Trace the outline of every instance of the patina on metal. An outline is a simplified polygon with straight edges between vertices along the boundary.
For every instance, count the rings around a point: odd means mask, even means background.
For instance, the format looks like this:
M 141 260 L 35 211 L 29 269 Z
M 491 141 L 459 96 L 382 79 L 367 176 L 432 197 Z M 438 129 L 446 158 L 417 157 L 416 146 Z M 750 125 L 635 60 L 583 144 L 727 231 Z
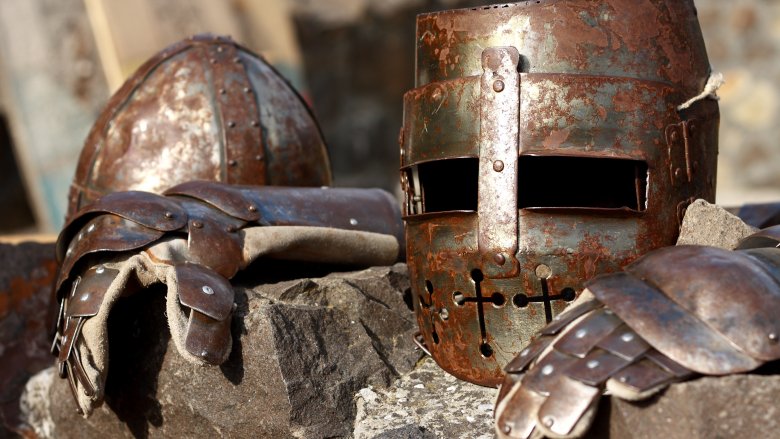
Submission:
M 700 374 L 719 375 L 747 372 L 780 358 L 780 323 L 776 317 L 780 311 L 780 225 L 747 236 L 735 251 L 703 246 L 676 246 L 654 250 L 626 267 L 623 272 L 599 276 L 586 283 L 586 294 L 570 309 L 541 331 L 539 336 L 506 367 L 507 374 L 497 402 L 495 424 L 499 438 L 564 437 L 582 437 L 593 421 L 599 397 L 607 389 L 615 397 L 633 400 L 646 399 L 668 385 Z
M 255 185 L 315 186 L 330 185 L 331 177 L 326 147 L 319 128 L 308 106 L 292 87 L 262 58 L 227 37 L 197 35 L 164 49 L 141 66 L 111 98 L 89 134 L 81 154 L 69 197 L 68 217 L 100 196 L 116 191 L 139 190 L 159 193 L 172 186 L 195 179 Z
M 374 238 L 363 232 L 386 236 L 392 243 L 392 254 L 369 254 L 365 263 L 389 264 L 402 257 L 403 228 L 396 199 L 381 189 L 310 188 L 232 185 L 218 182 L 194 181 L 171 188 L 165 196 L 136 190 L 107 195 L 78 212 L 62 230 L 57 245 L 60 268 L 55 294 L 60 306 L 52 350 L 57 355 L 60 375 L 67 378 L 79 406 L 87 412 L 102 402 L 103 383 L 87 372 L 84 354 L 83 328 L 87 321 L 101 313 L 108 317 L 107 309 L 117 297 L 111 291 L 126 295 L 134 294 L 134 282 L 128 282 L 129 276 L 150 276 L 149 271 L 173 269 L 166 279 L 157 279 L 176 289 L 177 305 L 186 310 L 187 324 L 184 330 L 184 349 L 203 363 L 220 364 L 225 360 L 232 345 L 230 330 L 234 305 L 234 292 L 228 279 L 249 265 L 257 255 L 246 241 L 248 230 L 264 226 L 292 226 L 356 232 L 357 245 L 367 246 L 363 253 L 373 250 L 366 243 Z M 143 253 L 156 267 L 145 267 L 142 274 L 132 273 L 132 259 Z M 353 255 L 344 253 L 329 257 L 329 262 L 353 266 Z M 81 393 L 91 398 L 88 406 L 78 400 Z M 105 261 L 116 264 L 111 267 L 95 261 Z M 306 262 L 305 256 L 295 255 Z
M 532 336 L 579 294 L 585 281 L 597 274 L 616 271 L 650 250 L 675 243 L 684 209 L 694 198 L 714 199 L 719 114 L 716 100 L 704 98 L 683 111 L 676 107 L 702 92 L 711 72 L 692 0 L 606 0 L 540 0 L 424 14 L 417 17 L 416 87 L 404 95 L 404 122 L 401 132 L 401 182 L 405 195 L 406 243 L 416 313 L 423 342 L 439 365 L 461 379 L 492 386 L 501 382 L 503 367 L 527 345 Z

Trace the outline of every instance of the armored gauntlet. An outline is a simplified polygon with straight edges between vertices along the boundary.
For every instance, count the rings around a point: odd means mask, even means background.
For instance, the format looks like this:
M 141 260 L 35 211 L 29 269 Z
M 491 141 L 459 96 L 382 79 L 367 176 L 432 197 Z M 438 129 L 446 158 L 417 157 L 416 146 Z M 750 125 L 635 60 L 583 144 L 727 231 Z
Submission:
M 61 266 L 55 289 L 60 309 L 52 350 L 58 355 L 60 376 L 67 378 L 81 411 L 87 415 L 102 402 L 108 364 L 107 320 L 112 307 L 120 297 L 134 293 L 135 289 L 160 282 L 168 286 L 166 311 L 173 340 L 180 354 L 195 364 L 219 364 L 225 361 L 231 349 L 230 322 L 234 305 L 233 290 L 228 280 L 259 257 L 365 266 L 390 264 L 398 259 L 402 232 L 399 213 L 394 198 L 380 190 L 232 186 L 220 183 L 195 181 L 176 186 L 161 195 L 134 191 L 112 193 L 85 207 L 65 226 L 58 240 L 57 251 Z
M 672 383 L 698 374 L 723 375 L 750 371 L 769 361 L 780 358 L 780 252 L 780 225 L 756 233 L 743 240 L 736 251 L 700 246 L 681 246 L 664 248 L 650 253 L 627 267 L 624 272 L 599 277 L 589 282 L 578 302 L 541 331 L 536 339 L 506 367 L 507 375 L 497 400 L 495 426 L 501 438 L 578 437 L 584 434 L 592 423 L 600 396 L 607 390 L 617 397 L 630 400 L 645 399 Z

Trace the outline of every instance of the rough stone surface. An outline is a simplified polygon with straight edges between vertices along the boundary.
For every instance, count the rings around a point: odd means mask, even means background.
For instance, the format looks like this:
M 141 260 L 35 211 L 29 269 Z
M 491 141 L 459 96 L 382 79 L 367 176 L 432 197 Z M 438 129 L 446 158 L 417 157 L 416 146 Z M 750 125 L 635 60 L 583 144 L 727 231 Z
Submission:
M 49 351 L 48 327 L 52 325 L 49 304 L 56 266 L 53 244 L 43 244 L 27 242 L 16 245 L 0 244 L 0 438 L 13 437 L 13 432 L 23 435 L 23 427 L 19 425 L 19 399 L 26 381 L 34 374 L 50 365 L 52 361 Z
M 613 398 L 606 404 L 601 404 L 599 418 L 602 422 L 590 432 L 590 438 L 633 439 L 668 438 L 703 439 L 720 438 L 765 438 L 778 437 L 780 426 L 778 400 L 780 396 L 780 376 L 744 375 L 733 375 L 724 377 L 707 377 L 673 385 L 659 396 L 639 404 Z
M 757 229 L 746 224 L 739 218 L 720 207 L 700 199 L 693 202 L 687 209 L 683 220 L 677 245 L 705 245 L 718 247 L 726 249 L 733 249 L 741 239 L 755 232 Z
M 405 264 L 392 266 L 304 279 L 278 282 L 249 287 L 236 287 L 238 308 L 233 323 L 234 344 L 230 359 L 220 367 L 201 367 L 192 365 L 179 356 L 172 342 L 165 322 L 162 289 L 153 289 L 121 301 L 113 311 L 109 321 L 110 345 L 110 369 L 105 404 L 86 420 L 78 417 L 66 381 L 54 378 L 50 390 L 50 413 L 37 413 L 35 403 L 27 420 L 52 418 L 52 437 L 63 438 L 104 437 L 303 437 L 308 438 L 345 437 L 350 435 L 356 410 L 354 396 L 364 386 L 386 386 L 401 374 L 410 370 L 420 357 L 411 339 L 417 326 L 404 297 L 408 284 Z M 238 285 L 258 285 L 245 278 L 237 281 Z
M 421 361 L 414 371 L 404 376 L 387 389 L 363 388 L 357 395 L 357 415 L 355 422 L 354 439 L 412 438 L 417 439 L 439 438 L 488 439 L 493 437 L 492 421 L 494 401 L 497 393 L 496 389 L 479 386 L 459 380 L 441 369 L 429 356 Z

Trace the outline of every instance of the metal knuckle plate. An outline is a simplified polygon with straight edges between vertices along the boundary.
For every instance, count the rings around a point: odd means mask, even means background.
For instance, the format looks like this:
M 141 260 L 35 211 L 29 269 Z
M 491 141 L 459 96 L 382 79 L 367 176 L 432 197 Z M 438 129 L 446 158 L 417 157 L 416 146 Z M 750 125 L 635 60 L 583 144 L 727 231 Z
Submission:
M 682 365 L 697 372 L 717 375 L 751 370 L 762 364 L 734 346 L 731 342 L 653 287 L 628 273 L 618 273 L 600 277 L 588 283 L 588 289 L 617 315 L 630 327 L 639 334 L 653 347 Z
M 219 320 L 215 320 L 197 311 L 191 310 L 190 316 L 186 332 L 185 341 L 185 347 L 187 351 L 206 362 L 213 365 L 220 364 L 231 347 L 231 319 Z
M 104 296 L 111 284 L 120 271 L 99 265 L 91 268 L 84 273 L 81 278 L 76 287 L 68 298 L 67 305 L 64 311 L 66 317 L 90 317 L 97 314 L 103 301 Z
M 213 319 L 221 321 L 227 319 L 231 313 L 234 301 L 234 291 L 229 282 L 223 277 L 206 267 L 194 264 L 181 264 L 174 267 L 178 288 L 179 300 L 181 304 L 199 312 Z
M 261 217 L 256 209 L 251 209 L 252 203 L 247 199 L 239 188 L 235 186 L 217 182 L 199 181 L 192 181 L 175 186 L 165 191 L 165 195 L 175 195 L 191 197 L 206 203 L 233 217 L 238 218 L 244 221 L 256 221 Z

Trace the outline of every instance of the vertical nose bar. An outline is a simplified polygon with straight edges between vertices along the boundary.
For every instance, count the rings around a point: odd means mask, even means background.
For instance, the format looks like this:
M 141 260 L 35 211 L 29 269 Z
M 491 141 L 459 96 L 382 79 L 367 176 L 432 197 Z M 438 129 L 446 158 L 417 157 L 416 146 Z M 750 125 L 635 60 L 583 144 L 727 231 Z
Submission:
M 489 47 L 482 52 L 482 66 L 480 108 L 480 150 L 478 207 L 479 223 L 478 247 L 489 271 L 503 272 L 512 271 L 516 263 L 514 256 L 518 247 L 517 167 L 519 148 L 519 98 L 520 76 L 517 69 L 520 55 L 515 47 Z

